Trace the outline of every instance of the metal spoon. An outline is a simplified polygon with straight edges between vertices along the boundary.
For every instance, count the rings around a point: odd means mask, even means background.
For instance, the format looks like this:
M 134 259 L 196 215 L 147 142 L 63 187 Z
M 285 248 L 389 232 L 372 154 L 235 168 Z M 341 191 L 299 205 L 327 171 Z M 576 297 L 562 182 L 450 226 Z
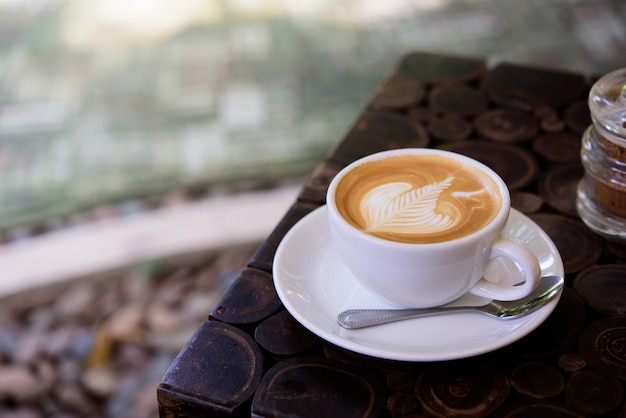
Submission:
M 543 306 L 558 294 L 564 283 L 564 278 L 557 276 L 542 277 L 539 284 L 531 294 L 524 298 L 514 301 L 499 301 L 495 300 L 483 306 L 448 306 L 420 309 L 415 308 L 403 309 L 352 309 L 341 312 L 336 319 L 343 328 L 354 329 L 368 327 L 407 319 L 467 311 L 477 311 L 503 319 L 513 319 L 530 314 Z

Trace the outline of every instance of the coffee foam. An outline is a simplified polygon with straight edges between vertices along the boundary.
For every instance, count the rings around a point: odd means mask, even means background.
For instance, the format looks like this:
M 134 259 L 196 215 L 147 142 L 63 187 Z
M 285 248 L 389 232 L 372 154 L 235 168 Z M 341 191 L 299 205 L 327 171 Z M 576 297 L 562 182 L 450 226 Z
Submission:
M 425 243 L 440 242 L 458 238 L 471 234 L 490 222 L 499 211 L 502 201 L 497 184 L 484 172 L 474 167 L 450 158 L 438 155 L 403 155 L 367 162 L 351 170 L 338 184 L 335 197 L 338 208 L 343 217 L 356 227 L 371 235 L 394 241 L 414 243 Z

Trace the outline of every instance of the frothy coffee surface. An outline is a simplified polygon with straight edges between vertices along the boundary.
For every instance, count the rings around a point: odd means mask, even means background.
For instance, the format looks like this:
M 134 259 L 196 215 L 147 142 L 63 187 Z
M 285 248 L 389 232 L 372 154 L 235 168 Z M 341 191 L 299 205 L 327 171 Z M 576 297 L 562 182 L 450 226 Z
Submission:
M 501 206 L 502 200 L 497 184 L 483 171 L 450 158 L 438 155 L 402 155 L 365 163 L 351 170 L 338 184 L 335 198 L 340 214 L 354 226 L 372 235 L 394 241 L 413 243 L 430 243 L 447 241 L 465 236 L 479 230 L 495 217 Z

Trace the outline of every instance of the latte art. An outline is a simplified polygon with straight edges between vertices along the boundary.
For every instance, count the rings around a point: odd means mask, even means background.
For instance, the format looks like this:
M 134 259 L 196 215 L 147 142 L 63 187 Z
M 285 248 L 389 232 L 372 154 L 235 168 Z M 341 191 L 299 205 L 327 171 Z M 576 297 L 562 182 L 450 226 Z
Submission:
M 451 176 L 442 181 L 416 188 L 412 184 L 401 182 L 384 184 L 373 189 L 365 195 L 361 202 L 361 214 L 365 221 L 365 231 L 370 232 L 378 232 L 416 234 L 429 234 L 442 232 L 455 227 L 463 220 L 463 211 L 461 207 L 457 207 L 455 202 L 450 202 L 450 212 L 444 215 L 436 211 L 441 194 L 452 185 L 454 178 Z M 452 196 L 459 198 L 470 198 L 474 195 L 484 193 L 484 188 L 473 192 L 453 192 Z
M 484 173 L 474 167 L 466 166 L 455 160 L 435 155 L 408 155 L 369 162 L 354 169 L 343 178 L 337 189 L 336 197 L 338 209 L 347 220 L 365 232 L 382 238 L 404 242 L 438 242 L 461 237 L 481 228 L 494 218 L 500 207 L 501 201 L 496 184 Z

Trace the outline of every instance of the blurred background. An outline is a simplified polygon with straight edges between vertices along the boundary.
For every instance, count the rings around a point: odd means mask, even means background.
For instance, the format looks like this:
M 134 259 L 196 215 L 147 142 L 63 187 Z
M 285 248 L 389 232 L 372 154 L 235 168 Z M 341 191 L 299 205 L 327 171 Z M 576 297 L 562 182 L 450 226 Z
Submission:
M 626 4 L 618 0 L 567 0 L 511 2 L 496 0 L 401 0 L 381 2 L 374 0 L 286 0 L 181 0 L 174 3 L 163 0 L 88 0 L 0 0 L 0 232 L 4 241 L 21 241 L 34 235 L 73 227 L 97 218 L 135 214 L 177 197 L 203 197 L 218 190 L 264 189 L 307 174 L 341 138 L 375 88 L 387 77 L 402 55 L 415 50 L 484 57 L 492 63 L 507 61 L 545 66 L 598 75 L 623 65 L 623 49 L 626 44 Z
M 153 300 L 157 294 L 169 294 L 170 311 L 151 313 L 162 333 L 170 329 L 172 316 L 180 315 L 180 299 L 204 292 L 207 298 L 195 301 L 191 325 L 184 327 L 172 347 L 147 346 L 135 361 L 152 371 L 144 401 L 154 415 L 154 383 L 249 255 L 290 206 L 302 181 L 349 129 L 363 106 L 405 53 L 416 51 L 484 57 L 492 64 L 505 61 L 598 75 L 626 65 L 626 3 L 621 0 L 388 0 L 132 0 L 0 0 L 0 294 L 5 300 L 0 333 L 0 400 L 8 400 L 0 410 L 2 417 L 24 402 L 2 386 L 2 367 L 15 364 L 22 334 L 32 329 L 32 314 L 40 332 L 63 327 L 57 299 L 73 301 L 87 311 L 99 292 L 116 292 L 119 303 L 82 322 L 82 351 L 73 346 L 83 370 L 99 340 L 86 324 L 103 324 L 131 302 Z M 100 379 L 99 388 L 90 380 L 76 385 L 78 393 L 89 393 L 81 405 L 96 416 L 124 416 L 106 409 L 88 410 L 94 398 L 108 401 L 118 393 Z M 106 275 L 107 281 L 90 282 L 100 290 L 73 287 L 41 293 L 40 289 L 74 279 Z M 63 395 L 46 393 L 48 411 L 61 411 Z M 23 409 L 36 415 L 43 407 L 41 397 L 30 396 Z M 112 351 L 94 363 L 110 365 Z M 120 387 L 115 374 L 109 385 Z M 201 292 L 190 283 L 204 283 Z M 162 291 L 165 282 L 175 287 Z M 27 362 L 30 371 L 41 369 Z

